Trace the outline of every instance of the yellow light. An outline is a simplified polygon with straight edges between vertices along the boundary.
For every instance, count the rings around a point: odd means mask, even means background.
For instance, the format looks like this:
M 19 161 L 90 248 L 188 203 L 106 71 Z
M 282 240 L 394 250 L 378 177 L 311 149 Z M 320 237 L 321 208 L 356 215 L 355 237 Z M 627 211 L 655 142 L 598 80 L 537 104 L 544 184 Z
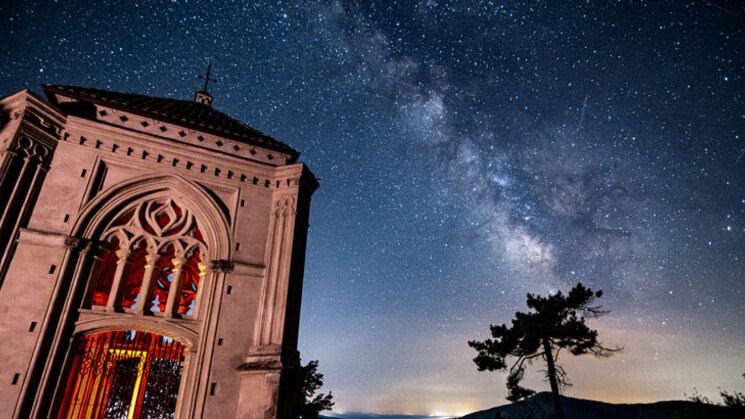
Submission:
M 130 358 L 139 358 L 139 361 L 137 369 L 137 376 L 128 413 L 127 419 L 134 419 L 135 410 L 137 405 L 138 396 L 144 371 L 144 366 L 147 355 L 146 351 L 125 350 L 119 349 L 110 349 L 109 351 L 115 355 Z

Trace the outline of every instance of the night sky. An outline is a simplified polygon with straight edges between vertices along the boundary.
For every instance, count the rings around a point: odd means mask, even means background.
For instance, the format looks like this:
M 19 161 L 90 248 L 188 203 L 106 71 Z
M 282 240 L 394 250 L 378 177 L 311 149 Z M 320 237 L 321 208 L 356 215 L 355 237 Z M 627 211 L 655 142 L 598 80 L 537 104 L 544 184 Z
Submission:
M 42 83 L 67 84 L 191 100 L 209 60 L 213 59 L 214 107 L 296 148 L 322 183 L 312 202 L 299 346 L 303 360 L 319 359 L 326 390 L 333 390 L 337 411 L 458 415 L 505 403 L 505 374 L 477 372 L 466 340 L 487 338 L 489 324 L 508 322 L 516 310 L 525 310 L 525 294 L 567 290 L 578 281 L 605 292 L 601 301 L 613 313 L 592 323 L 607 346 L 624 345 L 624 352 L 608 359 L 562 357 L 572 384 L 567 395 L 616 402 L 680 399 L 696 387 L 703 395 L 716 396 L 717 387 L 742 390 L 745 363 L 745 8 L 721 1 L 493 2 L 476 7 L 472 2 L 429 2 L 394 4 L 315 3 L 208 5 L 122 1 L 0 4 L 0 97 L 28 87 L 38 93 Z M 526 378 L 526 386 L 547 391 L 536 364 Z

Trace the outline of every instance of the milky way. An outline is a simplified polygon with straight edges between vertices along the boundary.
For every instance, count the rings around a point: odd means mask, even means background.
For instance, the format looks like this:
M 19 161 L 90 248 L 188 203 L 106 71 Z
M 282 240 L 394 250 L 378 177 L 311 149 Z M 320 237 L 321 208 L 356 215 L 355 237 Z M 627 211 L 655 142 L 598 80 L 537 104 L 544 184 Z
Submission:
M 504 375 L 477 373 L 466 340 L 486 337 L 488 324 L 508 322 L 515 310 L 524 310 L 525 292 L 550 293 L 580 282 L 605 291 L 604 303 L 613 313 L 594 323 L 605 343 L 625 345 L 624 352 L 609 359 L 564 359 L 571 381 L 569 395 L 613 401 L 642 401 L 679 398 L 694 388 L 713 396 L 717 386 L 741 389 L 745 343 L 745 137 L 745 9 L 715 1 L 671 2 L 497 2 L 476 6 L 470 2 L 430 2 L 381 5 L 342 3 L 196 5 L 189 3 L 102 1 L 0 4 L 0 96 L 26 88 L 39 92 L 41 83 L 70 84 L 190 100 L 209 59 L 213 60 L 215 107 L 299 149 L 322 185 L 313 200 L 301 325 L 301 357 L 317 360 L 340 411 L 460 414 L 504 403 Z M 546 389 L 538 372 L 525 380 L 535 388 Z

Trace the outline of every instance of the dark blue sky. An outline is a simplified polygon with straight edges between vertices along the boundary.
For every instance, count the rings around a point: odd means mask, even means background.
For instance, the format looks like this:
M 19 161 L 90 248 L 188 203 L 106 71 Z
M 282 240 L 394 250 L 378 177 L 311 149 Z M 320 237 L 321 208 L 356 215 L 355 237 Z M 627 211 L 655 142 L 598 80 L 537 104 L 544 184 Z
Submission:
M 524 304 L 526 292 L 551 293 L 580 281 L 605 291 L 604 301 L 613 314 L 594 323 L 606 343 L 626 346 L 625 352 L 607 360 L 566 359 L 572 395 L 618 402 L 680 398 L 695 386 L 704 394 L 741 386 L 745 344 L 745 204 L 745 9 L 719 1 L 517 2 L 429 2 L 376 5 L 326 2 L 297 4 L 134 2 L 116 1 L 0 4 L 0 96 L 28 87 L 39 93 L 41 83 L 69 84 L 190 100 L 209 59 L 213 61 L 215 107 L 297 148 L 322 183 L 313 201 L 301 327 L 301 354 L 304 360 L 317 359 L 340 410 L 435 414 L 465 413 L 505 402 L 504 376 L 476 372 L 466 340 L 486 338 L 488 324 L 507 322 Z M 526 378 L 529 385 L 545 388 L 537 373 Z

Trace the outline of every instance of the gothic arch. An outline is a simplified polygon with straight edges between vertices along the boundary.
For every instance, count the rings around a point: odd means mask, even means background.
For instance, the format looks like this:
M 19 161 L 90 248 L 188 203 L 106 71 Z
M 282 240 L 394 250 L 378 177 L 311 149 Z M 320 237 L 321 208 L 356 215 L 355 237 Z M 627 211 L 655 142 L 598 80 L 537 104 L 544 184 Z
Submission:
M 231 251 L 230 240 L 230 224 L 229 215 L 222 210 L 225 206 L 217 201 L 215 197 L 197 184 L 179 176 L 159 175 L 145 175 L 121 182 L 110 187 L 84 206 L 79 217 L 72 230 L 72 236 L 87 239 L 99 239 L 101 234 L 113 217 L 128 205 L 138 200 L 159 197 L 172 197 L 177 196 L 194 214 L 204 226 L 205 239 L 210 247 L 211 259 L 216 260 L 229 260 Z
M 229 220 L 214 197 L 198 185 L 178 176 L 140 176 L 112 186 L 84 206 L 71 234 L 98 244 L 97 257 L 103 257 L 105 269 L 86 278 L 77 278 L 89 289 L 83 305 L 108 306 L 109 310 L 135 307 L 137 295 L 148 300 L 140 303 L 148 312 L 151 297 L 157 295 L 159 299 L 154 302 L 156 311 L 168 310 L 173 313 L 192 314 L 189 306 L 196 310 L 197 295 L 202 293 L 196 278 L 206 274 L 211 261 L 225 260 L 230 258 Z M 180 266 L 179 271 L 191 272 L 195 282 L 186 281 L 183 286 L 189 291 L 182 297 L 169 298 L 168 288 L 181 290 L 180 279 L 172 287 L 170 273 Z M 110 282 L 126 277 L 117 266 L 117 255 L 131 261 L 140 276 L 126 283 L 124 289 Z M 143 283 L 142 270 L 153 263 L 157 271 L 156 290 L 153 291 L 150 279 Z M 117 290 L 117 298 L 108 299 L 108 293 Z M 112 317 L 111 325 L 124 319 Z M 181 273 L 178 278 L 189 277 L 188 273 Z M 165 217 L 165 225 L 160 225 L 161 217 Z M 186 339 L 194 342 L 194 335 Z M 116 276 L 112 269 L 118 270 Z M 100 280 L 101 288 L 96 285 Z
M 104 319 L 99 319 L 79 324 L 75 331 L 74 337 L 111 331 L 132 330 L 136 330 L 165 336 L 173 339 L 193 350 L 198 338 L 197 332 L 182 325 L 170 323 L 166 326 L 147 317 L 134 317 L 123 321 L 112 322 Z
M 133 330 L 134 335 L 169 338 L 181 345 L 183 357 L 180 361 L 185 374 L 177 393 L 187 407 L 193 404 L 198 386 L 191 370 L 199 367 L 204 353 L 204 332 L 208 321 L 204 314 L 198 314 L 199 299 L 209 301 L 214 292 L 218 272 L 209 269 L 210 262 L 230 259 L 231 245 L 229 216 L 215 197 L 201 186 L 178 176 L 144 175 L 115 184 L 84 205 L 70 235 L 90 244 L 77 261 L 78 266 L 71 274 L 72 293 L 82 302 L 69 307 L 68 315 L 78 319 L 62 339 L 71 343 L 58 348 L 66 355 L 60 369 L 62 374 L 54 393 L 54 406 L 66 403 L 68 380 L 73 380 L 79 373 L 80 344 L 103 337 L 121 339 L 122 333 Z M 125 307 L 123 295 L 129 296 L 128 268 L 120 268 L 119 263 L 131 264 L 132 270 L 140 257 L 119 259 L 115 267 L 121 285 L 108 284 L 111 294 L 102 304 L 92 302 L 103 271 L 102 266 L 111 266 L 105 255 L 116 252 L 109 241 L 114 237 L 128 253 L 136 247 L 146 247 L 148 256 L 154 253 L 155 263 L 147 258 L 150 269 L 147 282 L 140 276 L 139 303 Z M 164 287 L 171 292 L 159 294 L 165 298 L 153 301 L 158 310 L 148 308 L 160 285 L 156 280 L 163 273 L 171 269 Z M 201 260 L 196 274 L 185 274 L 194 260 Z M 207 281 L 188 281 L 196 275 Z M 160 218 L 167 209 L 171 217 Z M 195 286 L 186 291 L 188 283 Z M 190 317 L 189 306 L 195 310 Z M 161 258 L 163 252 L 172 252 Z M 175 265 L 182 274 L 176 274 Z
M 73 344 L 72 368 L 64 383 L 64 392 L 60 394 L 62 404 L 56 414 L 57 418 L 160 417 L 172 417 L 177 416 L 179 394 L 184 385 L 182 378 L 185 367 L 188 349 L 182 342 L 164 335 L 140 330 L 110 330 L 90 333 L 78 337 Z

